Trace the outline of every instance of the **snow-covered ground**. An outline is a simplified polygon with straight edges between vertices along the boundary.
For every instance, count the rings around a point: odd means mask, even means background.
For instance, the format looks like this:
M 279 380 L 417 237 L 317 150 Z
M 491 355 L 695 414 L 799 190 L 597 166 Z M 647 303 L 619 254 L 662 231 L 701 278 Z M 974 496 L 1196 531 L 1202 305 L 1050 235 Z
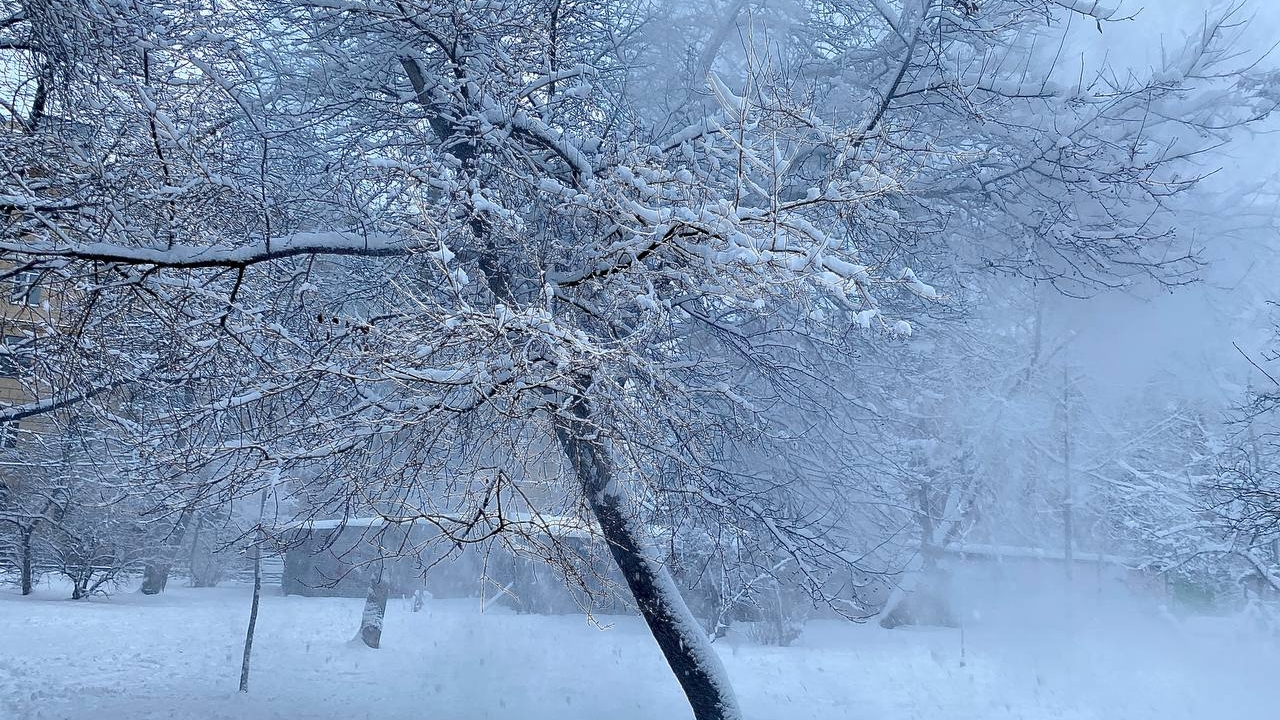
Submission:
M 11 719 L 180 720 L 342 719 L 603 718 L 666 720 L 690 716 L 677 687 L 638 619 L 627 617 L 600 618 L 604 628 L 591 627 L 581 616 L 520 616 L 497 608 L 481 614 L 478 601 L 431 601 L 417 614 L 399 600 L 389 605 L 383 650 L 350 644 L 361 608 L 361 600 L 267 596 L 259 620 L 250 693 L 235 692 L 249 594 L 245 587 L 209 589 L 174 588 L 154 598 L 125 590 L 107 599 L 70 602 L 61 588 L 45 588 L 25 599 L 8 587 L 0 589 L 0 718 Z M 1049 623 L 1029 612 L 1010 622 L 975 617 L 962 635 L 958 630 L 889 630 L 834 621 L 814 621 L 796 648 L 760 647 L 737 635 L 717 643 L 749 719 L 996 720 L 1001 718 L 1143 720 L 1222 720 L 1275 717 L 1280 656 L 1275 637 L 1240 619 L 1174 618 L 1158 613 L 1109 613 L 1107 619 L 1077 608 L 1066 621 Z

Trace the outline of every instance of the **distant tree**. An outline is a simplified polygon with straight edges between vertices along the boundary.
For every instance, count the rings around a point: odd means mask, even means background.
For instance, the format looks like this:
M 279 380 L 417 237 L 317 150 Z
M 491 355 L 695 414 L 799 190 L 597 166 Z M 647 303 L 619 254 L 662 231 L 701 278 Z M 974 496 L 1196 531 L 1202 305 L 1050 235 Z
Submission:
M 0 480 L 0 526 L 4 531 L 0 536 L 0 542 L 4 543 L 6 557 L 11 559 L 18 569 L 21 594 L 28 595 L 33 592 L 36 575 L 36 569 L 38 532 L 46 525 L 58 523 L 65 509 L 66 499 L 64 493 L 58 488 L 34 488 L 27 483 L 15 488 L 16 483 L 11 483 Z
M 1239 408 L 1234 422 L 1230 449 L 1224 453 L 1217 473 L 1204 494 L 1204 511 L 1210 527 L 1217 532 L 1207 538 L 1199 553 L 1227 560 L 1227 566 L 1235 569 L 1235 579 L 1246 594 L 1275 598 L 1280 595 L 1280 452 L 1275 420 L 1280 404 L 1280 394 L 1273 389 L 1278 385 L 1268 376 L 1267 381 L 1272 387 L 1254 390 Z M 1264 358 L 1270 363 L 1276 357 L 1269 354 Z

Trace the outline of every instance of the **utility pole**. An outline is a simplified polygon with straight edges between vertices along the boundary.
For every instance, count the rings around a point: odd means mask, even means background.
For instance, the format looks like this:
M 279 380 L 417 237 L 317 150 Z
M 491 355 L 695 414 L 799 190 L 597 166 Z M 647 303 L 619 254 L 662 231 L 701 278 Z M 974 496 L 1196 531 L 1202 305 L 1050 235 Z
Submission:
M 1063 507 L 1065 572 L 1068 582 L 1072 581 L 1074 558 L 1074 497 L 1071 458 L 1071 421 L 1069 368 L 1064 362 L 1062 399 L 1063 419 L 1063 461 L 1065 494 Z
M 260 492 L 260 507 L 257 527 L 254 534 L 253 551 L 253 591 L 250 612 L 243 649 L 241 670 L 239 682 L 239 691 L 247 694 L 250 669 L 251 655 L 259 609 L 261 593 L 261 581 L 262 577 L 261 568 L 262 545 L 266 538 L 263 526 L 263 519 L 267 497 L 268 489 L 264 487 Z M 273 480 L 272 490 L 275 484 Z

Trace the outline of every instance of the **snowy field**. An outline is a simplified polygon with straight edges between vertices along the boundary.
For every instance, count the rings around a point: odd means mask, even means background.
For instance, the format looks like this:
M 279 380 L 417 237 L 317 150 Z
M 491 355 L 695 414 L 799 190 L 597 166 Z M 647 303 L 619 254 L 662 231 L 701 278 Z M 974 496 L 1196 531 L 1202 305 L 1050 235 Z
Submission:
M 608 616 L 597 629 L 578 616 L 518 616 L 500 608 L 481 613 L 477 601 L 429 601 L 418 614 L 400 600 L 389 605 L 383 650 L 351 644 L 362 600 L 265 596 L 258 626 L 250 693 L 235 690 L 250 592 L 243 586 L 208 589 L 173 588 L 158 597 L 123 590 L 109 598 L 70 602 L 62 588 L 44 586 L 34 597 L 22 598 L 7 587 L 0 596 L 0 719 L 178 720 L 568 718 L 669 719 L 690 714 L 655 645 L 636 618 Z M 1174 618 L 1158 612 L 1116 613 L 1105 619 L 1072 611 L 1070 620 L 1050 625 L 1025 612 L 1015 621 L 970 620 L 963 635 L 957 630 L 895 630 L 831 621 L 813 621 L 796 648 L 761 647 L 736 634 L 717 643 L 749 719 L 967 720 L 994 719 L 1222 720 L 1274 717 L 1280 652 L 1273 636 L 1242 619 Z

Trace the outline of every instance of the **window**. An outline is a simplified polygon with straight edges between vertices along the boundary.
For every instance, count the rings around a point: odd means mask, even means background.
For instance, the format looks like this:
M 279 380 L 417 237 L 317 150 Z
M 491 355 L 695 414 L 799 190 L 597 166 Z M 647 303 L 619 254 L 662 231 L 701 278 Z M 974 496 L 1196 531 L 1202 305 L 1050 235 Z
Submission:
M 10 449 L 16 447 L 17 443 L 19 429 L 19 423 L 15 421 L 6 422 L 0 423 L 0 448 L 5 449 Z
M 15 274 L 10 280 L 11 284 L 9 302 L 14 305 L 39 306 L 41 299 L 41 289 L 39 283 L 40 273 L 35 271 L 22 271 Z
M 30 362 L 27 354 L 29 350 L 29 342 L 27 338 L 17 335 L 5 335 L 0 346 L 0 377 L 21 377 L 29 366 Z

